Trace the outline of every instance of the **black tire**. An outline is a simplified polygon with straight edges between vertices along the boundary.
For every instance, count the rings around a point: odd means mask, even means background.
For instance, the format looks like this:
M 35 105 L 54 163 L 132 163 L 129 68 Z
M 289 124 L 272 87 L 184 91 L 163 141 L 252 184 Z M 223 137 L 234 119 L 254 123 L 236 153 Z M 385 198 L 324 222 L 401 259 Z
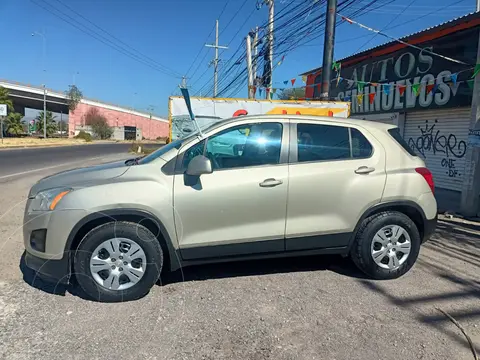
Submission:
M 410 270 L 418 257 L 421 243 L 419 232 L 414 222 L 409 217 L 402 213 L 394 211 L 386 211 L 371 216 L 363 221 L 356 235 L 351 252 L 351 258 L 358 268 L 373 279 L 384 280 L 398 278 Z M 399 225 L 405 229 L 410 237 L 411 245 L 411 249 L 407 259 L 400 267 L 394 270 L 385 269 L 376 264 L 372 256 L 371 251 L 372 242 L 375 235 L 381 228 L 389 225 Z
M 74 259 L 74 271 L 77 282 L 86 294 L 94 300 L 102 302 L 121 302 L 135 300 L 140 298 L 146 295 L 159 278 L 163 264 L 163 253 L 160 244 L 154 235 L 145 227 L 136 223 L 117 221 L 98 226 L 86 234 L 75 252 Z M 114 290 L 108 289 L 98 284 L 92 276 L 90 269 L 90 258 L 92 253 L 102 242 L 116 237 L 119 238 L 123 237 L 135 241 L 143 250 L 147 262 L 144 275 L 139 281 L 128 289 L 120 290 Z

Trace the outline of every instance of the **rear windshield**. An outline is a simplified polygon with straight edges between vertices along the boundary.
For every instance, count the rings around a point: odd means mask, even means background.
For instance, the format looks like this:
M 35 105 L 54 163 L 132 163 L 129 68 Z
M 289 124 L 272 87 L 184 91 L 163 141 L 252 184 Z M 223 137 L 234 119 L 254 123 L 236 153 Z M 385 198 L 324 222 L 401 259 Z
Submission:
M 388 130 L 389 134 L 395 139 L 397 143 L 405 149 L 409 154 L 413 156 L 417 156 L 417 155 L 410 146 L 408 146 L 407 142 L 404 140 L 400 133 L 399 128 L 393 128 Z

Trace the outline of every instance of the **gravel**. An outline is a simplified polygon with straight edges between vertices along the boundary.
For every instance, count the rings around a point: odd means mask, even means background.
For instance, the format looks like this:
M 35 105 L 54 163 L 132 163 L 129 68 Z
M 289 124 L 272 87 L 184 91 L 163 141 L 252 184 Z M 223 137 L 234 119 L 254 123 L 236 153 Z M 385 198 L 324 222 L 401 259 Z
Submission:
M 474 359 L 471 350 L 459 329 L 434 307 L 442 308 L 460 322 L 480 351 L 480 225 L 441 220 L 436 235 L 422 248 L 420 257 L 414 268 L 402 278 L 392 281 L 370 281 L 358 272 L 348 259 L 330 256 L 254 261 L 191 267 L 162 277 L 162 284 L 156 285 L 147 296 L 137 301 L 115 304 L 103 304 L 85 300 L 75 288 L 53 287 L 40 281 L 30 284 L 28 270 L 23 274 L 19 265 L 23 250 L 21 231 L 23 203 L 29 187 L 41 177 L 64 169 L 52 169 L 24 178 L 15 178 L 0 184 L 2 199 L 0 205 L 0 359 L 71 359 L 124 358 L 133 357 L 151 359 L 394 359 Z

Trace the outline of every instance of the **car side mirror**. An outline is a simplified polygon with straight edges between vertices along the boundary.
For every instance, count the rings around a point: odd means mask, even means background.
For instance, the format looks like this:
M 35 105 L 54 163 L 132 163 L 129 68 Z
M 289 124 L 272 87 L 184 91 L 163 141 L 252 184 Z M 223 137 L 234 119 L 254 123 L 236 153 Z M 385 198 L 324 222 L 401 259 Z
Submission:
M 199 176 L 203 174 L 209 174 L 213 172 L 211 160 L 206 157 L 202 155 L 198 155 L 193 158 L 189 163 L 186 172 L 187 175 L 194 176 Z

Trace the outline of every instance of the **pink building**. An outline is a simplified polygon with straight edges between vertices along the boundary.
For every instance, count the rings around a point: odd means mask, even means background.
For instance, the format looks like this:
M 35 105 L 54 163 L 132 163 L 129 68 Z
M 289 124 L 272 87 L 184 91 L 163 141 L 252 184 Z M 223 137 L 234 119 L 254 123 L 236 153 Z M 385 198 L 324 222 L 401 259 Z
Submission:
M 77 128 L 85 126 L 85 117 L 88 111 L 93 107 L 98 109 L 99 113 L 106 118 L 110 126 L 115 127 L 131 126 L 141 130 L 142 136 L 146 139 L 155 139 L 159 137 L 168 137 L 169 133 L 169 124 L 168 120 L 155 116 L 151 116 L 148 114 L 116 106 L 85 99 L 82 99 L 78 105 L 74 112 L 70 111 L 69 116 L 69 136 L 74 136 Z

